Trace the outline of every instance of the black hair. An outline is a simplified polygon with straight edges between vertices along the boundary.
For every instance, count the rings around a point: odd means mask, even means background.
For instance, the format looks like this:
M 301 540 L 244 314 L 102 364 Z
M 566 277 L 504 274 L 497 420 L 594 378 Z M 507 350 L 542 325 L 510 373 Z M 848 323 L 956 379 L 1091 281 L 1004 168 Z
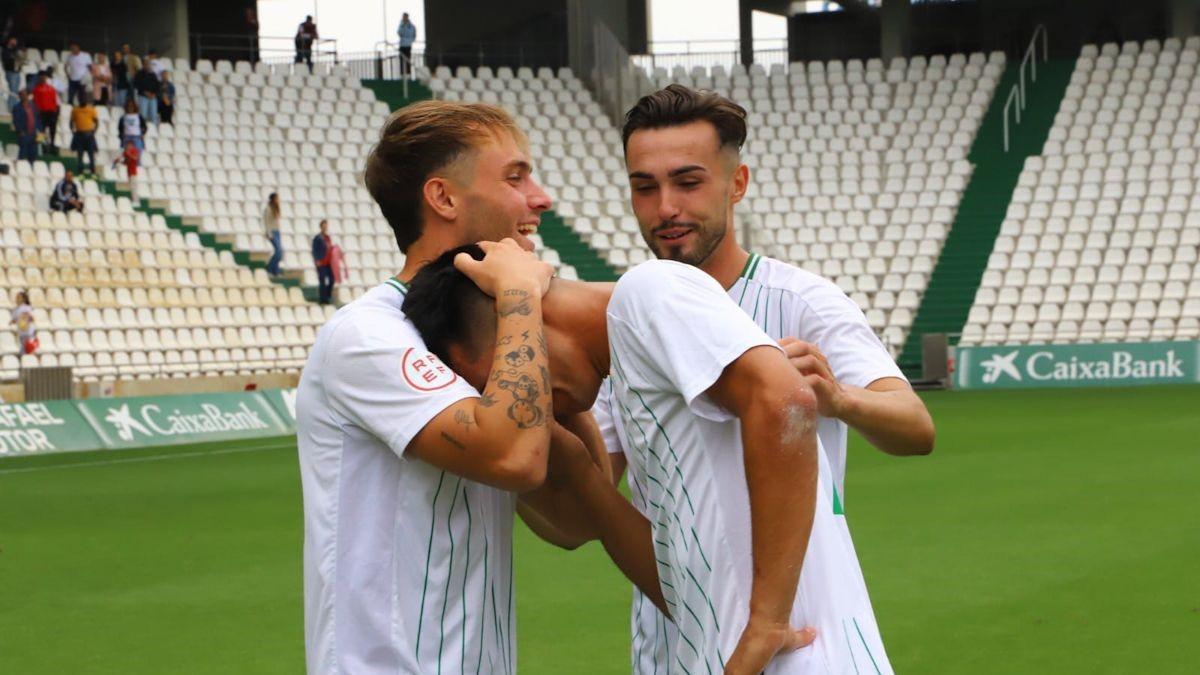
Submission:
M 469 278 L 454 266 L 454 259 L 460 253 L 466 253 L 477 260 L 483 260 L 484 252 L 476 243 L 450 249 L 422 268 L 410 282 L 402 307 L 407 318 L 414 324 L 429 350 L 446 363 L 450 363 L 449 347 L 455 344 L 471 346 L 478 335 L 478 328 L 472 308 L 487 297 Z

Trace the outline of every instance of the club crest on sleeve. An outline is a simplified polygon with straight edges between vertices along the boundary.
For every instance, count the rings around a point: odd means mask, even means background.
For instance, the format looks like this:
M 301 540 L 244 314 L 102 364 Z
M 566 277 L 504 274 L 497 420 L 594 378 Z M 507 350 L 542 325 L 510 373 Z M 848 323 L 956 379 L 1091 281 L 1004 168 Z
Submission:
M 457 375 L 435 355 L 428 352 L 422 353 L 410 348 L 403 353 L 401 367 L 401 373 L 408 384 L 419 391 L 435 391 L 446 387 L 457 381 Z

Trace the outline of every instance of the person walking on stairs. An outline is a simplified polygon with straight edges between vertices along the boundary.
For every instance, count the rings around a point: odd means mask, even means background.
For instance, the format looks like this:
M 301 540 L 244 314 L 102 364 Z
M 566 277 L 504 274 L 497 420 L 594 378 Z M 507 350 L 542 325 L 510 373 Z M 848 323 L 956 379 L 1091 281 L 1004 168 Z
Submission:
M 280 276 L 280 265 L 283 255 L 283 250 L 280 231 L 281 211 L 278 194 L 273 192 L 268 196 L 268 202 L 263 214 L 264 233 L 270 242 L 273 250 L 272 255 L 267 264 L 267 272 L 272 277 Z

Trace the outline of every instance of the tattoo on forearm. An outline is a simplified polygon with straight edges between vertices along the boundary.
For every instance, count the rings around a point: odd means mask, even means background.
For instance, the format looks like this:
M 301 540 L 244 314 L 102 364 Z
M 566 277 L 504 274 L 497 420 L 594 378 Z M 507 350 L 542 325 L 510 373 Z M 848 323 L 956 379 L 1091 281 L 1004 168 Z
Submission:
M 460 450 L 464 451 L 468 448 L 463 443 L 446 432 L 441 432 L 441 437 L 447 442 L 456 447 Z
M 539 365 L 543 389 L 547 392 L 551 392 L 549 373 L 546 367 L 542 365 Z
M 490 394 L 485 392 L 481 396 L 479 405 L 482 407 L 490 407 L 495 405 L 496 401 L 495 397 Z
M 508 417 L 517 423 L 518 428 L 525 429 L 540 426 L 546 423 L 545 416 L 539 404 L 540 391 L 537 383 L 529 375 L 521 374 L 514 379 L 498 379 L 500 388 L 511 392 L 514 400 L 507 410 Z
M 499 339 L 498 344 L 502 346 L 506 346 L 512 342 L 513 336 L 509 335 L 505 335 Z
M 498 311 L 499 317 L 505 317 L 517 314 L 524 316 L 529 316 L 532 312 L 532 307 L 529 301 L 529 292 L 516 289 L 503 290 L 502 296 L 503 300 L 500 304 Z
M 533 349 L 527 345 L 521 345 L 516 349 L 505 354 L 504 358 L 507 365 L 514 368 L 523 366 L 531 362 L 535 357 Z
M 454 420 L 465 427 L 469 430 L 471 427 L 476 425 L 476 421 L 470 413 L 462 410 L 456 410 L 454 416 Z
M 537 336 L 537 341 L 540 353 L 543 357 L 548 357 L 548 352 L 546 340 L 545 336 L 544 331 L 539 332 Z

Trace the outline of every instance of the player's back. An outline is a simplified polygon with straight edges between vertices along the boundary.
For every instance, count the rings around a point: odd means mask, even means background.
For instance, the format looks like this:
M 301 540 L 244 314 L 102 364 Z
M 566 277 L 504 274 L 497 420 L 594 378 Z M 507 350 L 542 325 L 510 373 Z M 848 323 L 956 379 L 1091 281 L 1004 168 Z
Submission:
M 747 620 L 752 578 L 750 514 L 738 420 L 708 400 L 705 393 L 727 365 L 751 347 L 773 344 L 708 275 L 690 267 L 667 261 L 651 261 L 628 272 L 618 284 L 608 311 L 613 393 L 631 475 L 642 490 L 652 528 L 663 593 L 678 629 L 678 641 L 668 645 L 671 672 L 706 672 L 724 667 Z M 814 625 L 821 635 L 813 647 L 775 659 L 768 673 L 890 672 L 844 517 L 834 512 L 833 475 L 824 452 L 819 452 L 818 507 L 792 615 L 793 625 Z
M 511 530 L 516 497 L 509 493 L 469 481 L 403 454 L 414 434 L 447 406 L 478 393 L 432 356 L 401 309 L 405 287 L 391 280 L 339 310 L 319 332 L 297 392 L 297 432 L 305 517 L 304 565 L 306 654 L 309 673 L 451 673 L 511 671 L 515 664 L 515 623 L 511 582 Z

